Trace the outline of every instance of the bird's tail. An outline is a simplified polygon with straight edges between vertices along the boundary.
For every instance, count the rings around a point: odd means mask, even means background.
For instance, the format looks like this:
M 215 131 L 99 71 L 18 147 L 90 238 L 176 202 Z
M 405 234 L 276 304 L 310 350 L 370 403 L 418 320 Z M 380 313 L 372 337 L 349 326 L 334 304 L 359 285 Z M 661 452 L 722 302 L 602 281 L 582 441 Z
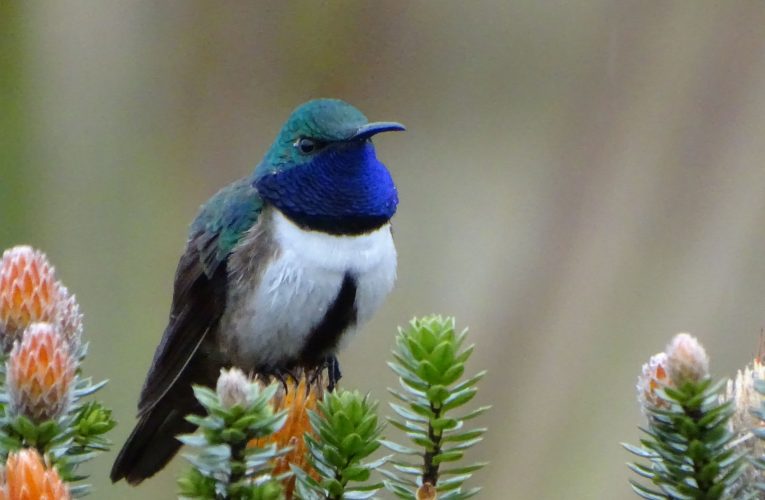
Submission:
M 185 420 L 186 414 L 202 412 L 202 407 L 194 397 L 191 387 L 186 387 L 182 394 L 164 398 L 144 414 L 140 416 L 139 421 L 121 450 L 111 470 L 110 478 L 114 483 L 124 478 L 128 483 L 135 485 L 152 476 L 164 467 L 174 456 L 182 444 L 176 439 L 177 435 L 193 432 L 196 426 Z

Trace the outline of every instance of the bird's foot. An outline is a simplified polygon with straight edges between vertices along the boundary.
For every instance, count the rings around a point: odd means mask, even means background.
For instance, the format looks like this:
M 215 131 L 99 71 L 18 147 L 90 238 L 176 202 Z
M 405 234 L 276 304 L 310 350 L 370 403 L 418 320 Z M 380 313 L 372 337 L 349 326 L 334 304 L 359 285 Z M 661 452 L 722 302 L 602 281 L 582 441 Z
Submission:
M 327 390 L 331 392 L 334 390 L 337 384 L 342 377 L 339 362 L 336 356 L 332 355 L 325 358 L 324 363 L 324 367 L 326 367 L 328 376 L 328 381 Z
M 287 392 L 292 385 L 297 386 L 303 376 L 307 383 L 307 389 L 318 384 L 323 384 L 323 373 L 326 368 L 327 374 L 327 382 L 326 389 L 331 392 L 334 390 L 338 382 L 342 377 L 339 362 L 335 356 L 331 355 L 316 364 L 303 366 L 299 365 L 291 365 L 284 367 L 276 367 L 259 371 L 260 375 L 265 383 L 269 383 L 275 380 L 279 381 Z
M 335 388 L 342 375 L 337 358 L 333 355 L 326 357 L 315 366 L 309 379 L 309 386 L 313 386 L 319 384 L 323 386 L 323 375 L 325 368 L 327 371 L 327 381 L 326 390 L 332 392 Z
M 280 382 L 286 393 L 289 389 L 290 384 L 289 381 L 291 380 L 293 384 L 298 384 L 299 377 L 293 367 L 279 367 L 270 369 L 261 373 L 266 383 L 276 380 Z

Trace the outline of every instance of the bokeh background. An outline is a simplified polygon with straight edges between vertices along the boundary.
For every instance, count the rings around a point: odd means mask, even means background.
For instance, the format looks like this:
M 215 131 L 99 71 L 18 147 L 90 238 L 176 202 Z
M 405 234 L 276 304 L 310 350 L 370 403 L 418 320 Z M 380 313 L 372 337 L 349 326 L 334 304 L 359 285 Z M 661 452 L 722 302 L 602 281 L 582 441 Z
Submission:
M 138 391 L 167 317 L 174 269 L 198 206 L 221 186 L 251 171 L 291 110 L 309 97 L 338 96 L 355 104 L 372 119 L 402 121 L 410 131 L 377 138 L 378 151 L 399 184 L 401 203 L 394 227 L 400 257 L 397 289 L 374 320 L 342 355 L 346 386 L 362 388 L 383 399 L 395 380 L 383 362 L 398 324 L 430 311 L 457 315 L 459 325 L 469 325 L 477 348 L 471 369 L 489 369 L 478 401 L 495 407 L 482 421 L 491 431 L 473 457 L 492 461 L 476 478 L 490 499 L 631 499 L 620 441 L 637 441 L 641 418 L 633 393 L 639 366 L 680 330 L 695 333 L 711 353 L 715 375 L 730 376 L 753 357 L 765 318 L 765 5 L 760 1 L 720 2 L 611 1 L 489 2 L 429 1 L 343 2 L 77 1 L 0 2 L 0 248 L 23 242 L 45 249 L 84 309 L 91 352 L 85 371 L 112 381 L 101 394 L 122 424 L 112 434 L 118 446 L 131 428 Z M 90 465 L 98 499 L 172 498 L 181 461 L 137 489 L 107 483 L 113 452 Z

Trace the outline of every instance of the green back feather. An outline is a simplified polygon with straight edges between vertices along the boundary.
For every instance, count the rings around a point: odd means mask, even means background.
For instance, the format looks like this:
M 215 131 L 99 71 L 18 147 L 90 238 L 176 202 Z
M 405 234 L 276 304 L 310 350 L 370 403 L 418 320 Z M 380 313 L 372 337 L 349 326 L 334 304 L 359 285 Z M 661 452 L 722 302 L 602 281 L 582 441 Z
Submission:
M 244 234 L 255 224 L 263 207 L 263 201 L 252 184 L 252 179 L 247 177 L 231 184 L 222 189 L 203 205 L 197 217 L 191 227 L 190 238 L 195 241 L 207 274 L 211 275 L 217 265 L 225 260 L 228 255 L 239 242 Z

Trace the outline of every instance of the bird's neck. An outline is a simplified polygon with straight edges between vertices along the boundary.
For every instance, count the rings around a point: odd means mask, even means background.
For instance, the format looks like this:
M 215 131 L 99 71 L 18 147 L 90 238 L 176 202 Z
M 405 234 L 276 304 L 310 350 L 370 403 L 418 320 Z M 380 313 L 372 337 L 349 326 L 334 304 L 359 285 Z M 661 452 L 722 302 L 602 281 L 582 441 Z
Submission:
M 352 235 L 370 232 L 386 224 L 395 213 L 398 200 L 396 189 L 388 170 L 376 157 L 373 145 L 368 142 L 340 149 L 329 149 L 305 164 L 256 178 L 254 182 L 259 194 L 302 228 L 334 234 Z

